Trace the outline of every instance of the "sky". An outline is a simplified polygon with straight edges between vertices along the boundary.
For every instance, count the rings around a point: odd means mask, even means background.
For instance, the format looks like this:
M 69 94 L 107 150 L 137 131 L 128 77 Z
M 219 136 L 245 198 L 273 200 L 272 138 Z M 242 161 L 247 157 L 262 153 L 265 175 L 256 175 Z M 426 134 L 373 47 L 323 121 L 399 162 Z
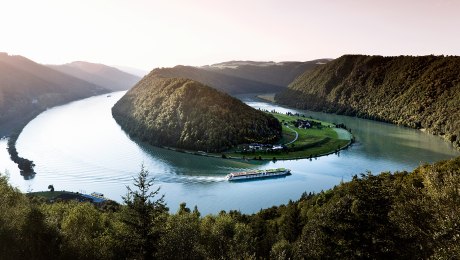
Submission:
M 43 64 L 61 64 L 81 60 L 112 65 L 121 65 L 147 70 L 159 67 L 171 67 L 179 64 L 198 66 L 232 60 L 283 61 L 304 61 L 322 58 L 337 58 L 344 54 L 362 54 L 391 56 L 400 55 L 460 55 L 460 0 L 249 0 L 39 0 L 0 0 L 0 52 L 21 55 Z

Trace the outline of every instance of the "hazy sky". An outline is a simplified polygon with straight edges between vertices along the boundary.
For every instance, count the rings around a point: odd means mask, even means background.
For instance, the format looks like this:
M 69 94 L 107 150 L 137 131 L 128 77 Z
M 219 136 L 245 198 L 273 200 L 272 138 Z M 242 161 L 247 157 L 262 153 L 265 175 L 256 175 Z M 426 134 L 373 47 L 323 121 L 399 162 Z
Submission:
M 111 65 L 124 65 L 147 70 L 161 66 L 210 64 L 230 60 L 257 60 L 268 61 L 299 60 L 303 61 L 319 58 L 335 58 L 344 54 L 417 55 L 437 54 L 460 55 L 460 0 L 358 0 L 354 1 L 348 0 L 233 0 L 229 1 L 211 0 L 84 0 L 0 0 L 0 51 L 22 55 L 41 63 L 60 64 L 78 60 L 83 60 Z

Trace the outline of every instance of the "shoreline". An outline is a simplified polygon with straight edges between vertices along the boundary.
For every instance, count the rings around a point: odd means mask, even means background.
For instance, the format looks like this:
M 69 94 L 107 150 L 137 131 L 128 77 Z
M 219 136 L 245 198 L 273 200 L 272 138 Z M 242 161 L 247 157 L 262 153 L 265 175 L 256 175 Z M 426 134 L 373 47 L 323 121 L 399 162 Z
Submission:
M 397 123 L 387 120 L 376 118 L 370 118 L 348 115 L 348 114 L 332 112 L 325 112 L 321 110 L 309 110 L 301 108 L 294 106 L 290 106 L 286 104 L 276 102 L 274 98 L 277 93 L 271 93 L 267 94 L 257 94 L 252 96 L 261 101 L 266 102 L 277 105 L 284 108 L 293 109 L 303 110 L 322 113 L 343 116 L 354 117 L 371 121 L 389 124 L 391 125 L 398 126 L 415 130 L 419 131 L 423 133 L 438 137 L 455 149 L 455 150 L 460 151 L 460 145 L 456 145 L 455 143 L 450 140 L 446 134 L 436 134 L 428 128 L 416 128 L 405 124 Z
M 20 157 L 18 152 L 16 148 L 16 144 L 19 137 L 25 127 L 34 119 L 39 115 L 46 110 L 38 110 L 33 112 L 27 117 L 23 120 L 19 120 L 19 123 L 15 123 L 11 124 L 16 127 L 11 129 L 10 131 L 4 131 L 9 134 L 5 134 L 0 138 L 7 140 L 7 150 L 11 160 L 16 164 L 20 171 L 20 174 L 25 178 L 33 178 L 36 173 L 33 169 L 35 165 L 32 160 L 26 158 Z
M 7 146 L 8 154 L 10 155 L 10 159 L 17 165 L 20 170 L 21 175 L 25 178 L 33 178 L 36 173 L 33 169 L 35 165 L 32 160 L 25 158 L 20 157 L 18 151 L 17 153 L 16 144 L 17 140 L 25 127 L 33 120 L 38 116 L 49 109 L 60 106 L 64 105 L 87 98 L 96 96 L 101 95 L 105 95 L 112 92 L 107 93 L 99 94 L 89 96 L 84 98 L 80 98 L 72 100 L 68 100 L 62 103 L 58 103 L 51 107 L 44 108 L 31 111 L 26 117 L 15 120 L 8 122 L 3 123 L 3 125 L 6 125 L 6 129 L 0 132 L 0 139 L 6 139 L 8 143 Z
M 242 157 L 228 156 L 225 158 L 222 157 L 222 154 L 209 153 L 197 151 L 181 149 L 182 148 L 177 148 L 165 146 L 154 146 L 150 144 L 142 142 L 151 146 L 173 151 L 180 153 L 184 153 L 192 155 L 207 157 L 220 159 L 225 160 L 239 160 L 248 161 L 275 161 L 272 159 L 266 158 L 256 159 L 247 157 L 245 158 Z M 354 142 L 354 135 L 347 144 L 343 146 L 336 150 L 330 152 L 319 154 L 315 156 L 304 156 L 288 158 L 276 158 L 275 162 L 276 161 L 285 161 L 305 159 L 310 159 L 317 158 L 330 155 L 335 154 L 350 147 Z M 136 141 L 141 141 L 136 139 Z

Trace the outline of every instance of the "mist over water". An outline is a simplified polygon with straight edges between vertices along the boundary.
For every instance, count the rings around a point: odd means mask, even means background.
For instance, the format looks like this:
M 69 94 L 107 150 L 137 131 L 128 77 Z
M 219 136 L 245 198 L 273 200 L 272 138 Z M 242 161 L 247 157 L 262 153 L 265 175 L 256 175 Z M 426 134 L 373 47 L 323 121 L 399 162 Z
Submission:
M 222 210 L 235 209 L 247 213 L 298 199 L 303 192 L 318 192 L 350 179 L 353 175 L 370 171 L 377 173 L 384 171 L 411 170 L 422 163 L 428 163 L 459 156 L 460 154 L 440 138 L 415 130 L 383 123 L 343 116 L 314 112 L 293 110 L 245 97 L 241 98 L 252 107 L 283 112 L 299 112 L 322 120 L 344 124 L 352 130 L 357 142 L 349 148 L 336 155 L 331 155 L 311 160 L 307 159 L 271 162 L 249 162 L 237 160 L 226 160 L 179 153 L 134 142 L 121 129 L 111 116 L 111 107 L 126 92 L 114 92 L 110 96 L 101 95 L 50 109 L 41 114 L 26 126 L 18 139 L 17 150 L 21 156 L 35 161 L 37 174 L 33 180 L 24 180 L 6 152 L 6 140 L 0 140 L 0 172 L 7 168 L 10 173 L 10 182 L 25 192 L 46 190 L 49 184 L 53 184 L 56 190 L 70 190 L 90 193 L 94 191 L 104 193 L 107 197 L 119 201 L 126 192 L 126 185 L 131 185 L 133 177 L 139 172 L 142 163 L 156 179 L 167 202 L 173 212 L 182 201 L 192 208 L 196 204 L 202 213 L 216 213 Z M 293 174 L 285 178 L 269 179 L 248 182 L 230 183 L 223 178 L 230 172 L 250 169 L 284 167 L 291 169 Z

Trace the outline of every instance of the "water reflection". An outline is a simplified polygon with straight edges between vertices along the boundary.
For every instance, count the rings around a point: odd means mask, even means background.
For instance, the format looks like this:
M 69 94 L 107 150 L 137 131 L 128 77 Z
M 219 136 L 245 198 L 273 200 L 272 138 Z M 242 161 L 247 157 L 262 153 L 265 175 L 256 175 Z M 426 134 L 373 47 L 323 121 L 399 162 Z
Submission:
M 111 107 L 125 93 L 117 92 L 108 97 L 104 95 L 86 99 L 48 110 L 28 124 L 18 139 L 17 148 L 21 156 L 35 161 L 37 176 L 31 180 L 24 180 L 14 168 L 6 152 L 6 141 L 0 141 L 0 172 L 5 168 L 11 171 L 11 182 L 22 190 L 47 190 L 48 185 L 53 184 L 56 190 L 70 190 L 84 192 L 98 191 L 109 197 L 119 201 L 143 163 L 161 186 L 167 202 L 172 211 L 176 210 L 180 202 L 186 202 L 189 206 L 197 205 L 203 213 L 214 213 L 224 210 L 236 209 L 248 213 L 277 204 L 285 203 L 290 199 L 298 199 L 303 192 L 316 192 L 333 187 L 342 180 L 349 180 L 352 176 L 369 170 L 375 173 L 383 171 L 411 170 L 422 162 L 432 162 L 457 156 L 460 154 L 439 138 L 414 130 L 383 123 L 349 117 L 306 111 L 299 111 L 249 99 L 245 101 L 253 107 L 270 110 L 275 109 L 280 112 L 298 112 L 326 121 L 343 123 L 352 130 L 357 142 L 347 149 L 339 153 L 311 160 L 307 159 L 283 161 L 258 161 L 226 160 L 175 152 L 135 142 L 124 133 L 111 116 Z M 225 175 L 231 172 L 259 168 L 274 168 L 283 167 L 291 169 L 292 175 L 282 179 L 269 179 L 244 183 L 230 183 L 225 180 Z

